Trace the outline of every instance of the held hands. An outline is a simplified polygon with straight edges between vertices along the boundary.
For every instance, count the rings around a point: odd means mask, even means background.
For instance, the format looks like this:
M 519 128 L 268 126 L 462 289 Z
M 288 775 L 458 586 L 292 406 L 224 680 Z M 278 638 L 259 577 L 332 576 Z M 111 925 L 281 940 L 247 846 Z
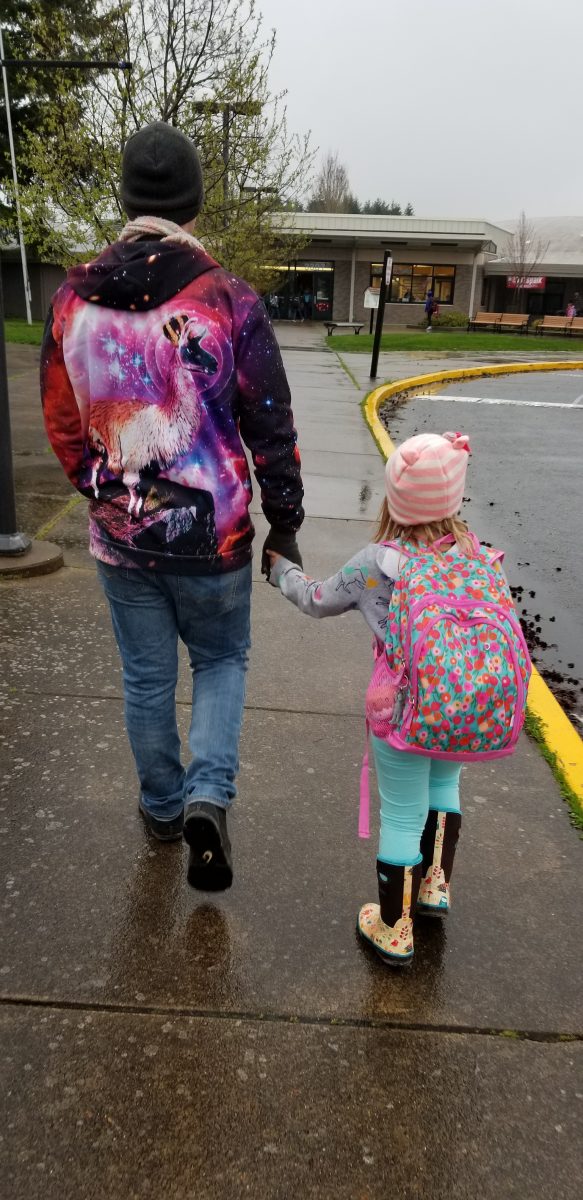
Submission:
M 302 561 L 296 539 L 293 534 L 281 533 L 272 528 L 265 541 L 262 553 L 261 568 L 262 574 L 266 575 L 269 582 L 270 571 L 275 564 L 278 557 L 285 557 L 302 567 Z

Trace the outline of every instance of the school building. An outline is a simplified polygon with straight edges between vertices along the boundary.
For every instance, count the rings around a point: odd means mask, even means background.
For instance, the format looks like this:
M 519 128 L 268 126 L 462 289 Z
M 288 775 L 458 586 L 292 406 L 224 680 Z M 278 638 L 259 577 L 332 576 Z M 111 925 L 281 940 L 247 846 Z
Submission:
M 431 288 L 443 314 L 451 309 L 472 317 L 479 309 L 500 312 L 517 309 L 512 281 L 516 267 L 504 257 L 510 226 L 476 219 L 430 219 L 415 217 L 309 213 L 280 213 L 274 218 L 281 233 L 280 249 L 270 292 L 266 301 L 274 318 L 293 319 L 301 315 L 309 319 L 363 322 L 367 330 L 375 311 L 364 306 L 379 291 L 384 251 L 390 249 L 394 264 L 384 324 L 414 326 L 422 324 L 426 294 Z M 571 300 L 583 316 L 583 218 L 533 218 L 532 223 L 545 251 L 522 291 L 520 308 L 534 317 L 562 313 Z M 29 255 L 33 318 L 44 320 L 51 297 L 65 275 L 61 268 Z M 20 255 L 17 245 L 1 249 L 1 266 L 6 316 L 25 316 Z M 306 237 L 304 248 L 293 258 L 286 256 L 286 238 L 292 231 Z
M 511 228 L 476 219 L 453 220 L 341 214 L 289 213 L 278 215 L 284 248 L 286 230 L 302 234 L 310 240 L 293 260 L 282 258 L 270 297 L 276 297 L 274 316 L 291 320 L 299 314 L 313 319 L 363 322 L 368 329 L 373 310 L 366 308 L 367 290 L 380 287 L 384 251 L 390 249 L 393 261 L 392 278 L 385 313 L 385 325 L 415 326 L 422 323 L 427 292 L 431 288 L 442 312 L 452 309 L 472 317 L 478 310 L 501 311 L 515 310 L 514 265 L 504 257 Z M 545 253 L 522 290 L 520 308 L 535 316 L 562 312 L 573 297 L 583 313 L 583 218 L 541 218 L 532 221 Z

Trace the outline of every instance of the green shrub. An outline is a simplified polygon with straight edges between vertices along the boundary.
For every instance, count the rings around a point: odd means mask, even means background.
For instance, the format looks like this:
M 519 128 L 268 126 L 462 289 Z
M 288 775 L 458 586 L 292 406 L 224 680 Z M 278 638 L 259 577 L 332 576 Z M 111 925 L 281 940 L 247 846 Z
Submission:
M 468 323 L 468 315 L 458 310 L 442 309 L 436 317 L 434 317 L 432 324 L 437 328 L 465 328 Z M 422 324 L 426 325 L 426 320 Z

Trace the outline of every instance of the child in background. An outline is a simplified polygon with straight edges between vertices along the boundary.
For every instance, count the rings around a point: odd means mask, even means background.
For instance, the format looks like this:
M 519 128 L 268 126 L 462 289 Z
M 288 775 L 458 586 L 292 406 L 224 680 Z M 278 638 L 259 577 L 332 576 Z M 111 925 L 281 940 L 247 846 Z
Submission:
M 430 289 L 427 293 L 424 309 L 427 322 L 427 332 L 432 332 L 432 325 L 433 317 L 437 315 L 438 310 L 438 306 L 435 300 L 433 290 Z
M 468 438 L 460 434 L 423 434 L 409 439 L 389 457 L 386 468 L 386 497 L 380 515 L 375 541 L 356 554 L 337 574 L 323 582 L 309 579 L 298 566 L 272 552 L 269 582 L 306 614 L 322 618 L 358 608 L 375 636 L 377 661 L 384 654 L 391 597 L 401 570 L 419 555 L 450 570 L 455 585 L 475 577 L 463 564 L 476 557 L 478 582 L 488 578 L 489 565 L 500 556 L 493 552 L 490 558 L 457 515 L 463 498 L 469 450 Z M 377 873 L 380 904 L 366 904 L 359 913 L 358 930 L 386 963 L 400 964 L 413 957 L 413 917 L 416 909 L 428 915 L 444 915 L 450 908 L 450 882 L 461 823 L 459 788 L 461 763 L 420 749 L 415 752 L 393 747 L 385 738 L 371 736 L 381 805 Z M 470 734 L 467 697 L 457 698 L 439 666 L 440 682 L 433 695 L 430 690 L 430 708 L 456 714 L 440 724 L 473 748 L 500 729 L 488 708 L 489 687 L 496 681 L 481 674 L 479 728 L 487 733 Z M 479 669 L 488 669 L 489 632 L 481 632 L 481 644 L 470 650 Z M 502 576 L 503 602 L 515 621 L 510 595 Z M 489 597 L 473 585 L 469 594 Z M 469 636 L 478 644 L 477 630 L 469 629 Z M 514 736 L 518 734 L 521 719 L 514 719 Z M 504 685 L 512 691 L 513 683 L 505 678 Z M 518 695 L 522 699 L 523 684 L 518 682 Z M 403 577 L 403 588 L 408 587 L 408 575 Z M 392 614 L 392 629 L 399 628 Z M 425 590 L 418 584 L 415 595 Z M 471 752 L 462 757 L 479 757 Z

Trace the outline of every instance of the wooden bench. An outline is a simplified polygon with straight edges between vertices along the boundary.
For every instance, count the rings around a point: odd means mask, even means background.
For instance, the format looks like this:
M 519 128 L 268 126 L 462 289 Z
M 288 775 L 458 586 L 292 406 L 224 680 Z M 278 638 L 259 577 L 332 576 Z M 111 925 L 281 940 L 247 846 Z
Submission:
M 566 335 L 570 328 L 573 319 L 565 316 L 544 316 L 538 325 L 536 331 L 537 335 L 549 332 L 555 332 L 562 333 Z
M 574 333 L 583 334 L 583 317 L 574 316 L 571 320 L 568 330 L 570 334 Z
M 474 317 L 468 321 L 467 331 L 480 327 L 484 327 L 499 328 L 503 315 L 502 313 L 482 312 L 477 312 Z
M 519 332 L 528 334 L 528 330 L 529 314 L 515 314 L 503 313 L 499 327 L 500 328 L 518 329 Z
M 328 337 L 332 336 L 333 331 L 337 328 L 347 330 L 352 329 L 355 335 L 358 335 L 363 327 L 364 323 L 344 321 L 332 322 L 325 321 L 324 323 L 328 331 Z

